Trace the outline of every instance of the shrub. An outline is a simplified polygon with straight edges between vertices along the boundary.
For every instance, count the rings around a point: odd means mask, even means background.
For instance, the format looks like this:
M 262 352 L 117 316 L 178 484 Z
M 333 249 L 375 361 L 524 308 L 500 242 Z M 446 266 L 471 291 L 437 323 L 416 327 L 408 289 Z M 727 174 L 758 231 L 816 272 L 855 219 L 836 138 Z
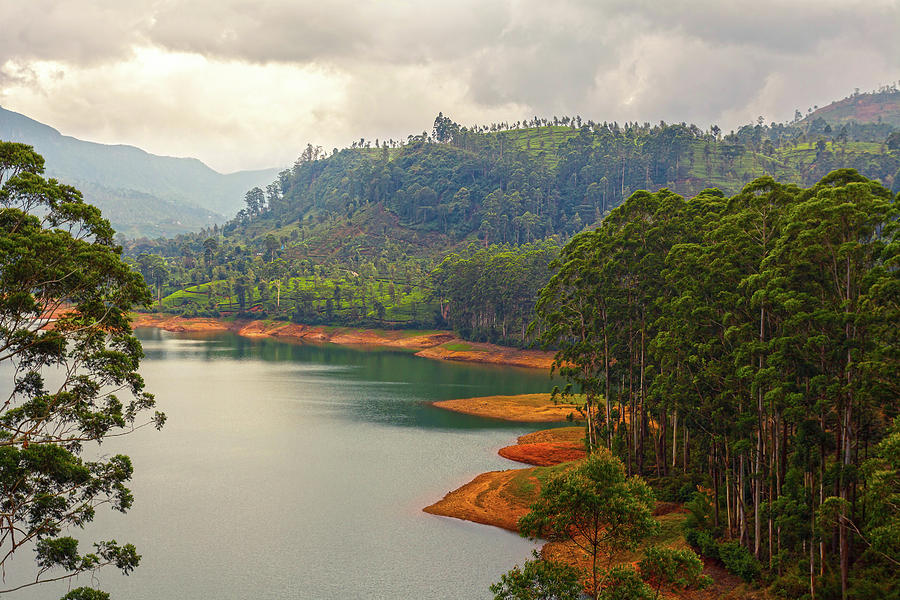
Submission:
M 657 592 L 662 585 L 670 584 L 683 589 L 691 588 L 702 589 L 709 586 L 713 581 L 702 573 L 704 566 L 702 561 L 696 553 L 688 549 L 680 550 L 655 546 L 648 549 L 643 559 L 638 563 L 642 577 L 655 585 Z
M 653 590 L 645 583 L 634 569 L 629 567 L 615 567 L 609 570 L 608 575 L 598 596 L 598 600 L 652 600 L 654 596 Z
M 521 569 L 517 566 L 501 577 L 501 581 L 490 586 L 491 592 L 495 594 L 495 600 L 577 600 L 582 596 L 581 571 L 562 563 L 541 559 L 537 552 L 533 552 L 534 560 L 526 561 Z
M 695 529 L 689 529 L 686 533 L 686 538 L 689 544 L 694 548 L 702 555 L 714 559 L 720 558 L 719 551 L 719 544 L 709 532 Z
M 738 542 L 731 541 L 718 544 L 718 551 L 719 557 L 727 570 L 732 573 L 739 576 L 747 582 L 751 582 L 755 580 L 759 577 L 761 570 L 761 564 L 748 549 L 740 545 Z

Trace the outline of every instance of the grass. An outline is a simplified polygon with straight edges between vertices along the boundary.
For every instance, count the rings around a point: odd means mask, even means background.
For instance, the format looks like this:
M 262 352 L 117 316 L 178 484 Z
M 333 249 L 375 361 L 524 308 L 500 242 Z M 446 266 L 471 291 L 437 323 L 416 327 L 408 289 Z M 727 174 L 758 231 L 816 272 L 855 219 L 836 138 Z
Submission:
M 337 276 L 326 277 L 300 276 L 285 279 L 280 289 L 281 306 L 276 306 L 277 288 L 274 282 L 248 286 L 245 299 L 245 308 L 260 307 L 271 313 L 288 316 L 298 311 L 324 315 L 329 305 L 335 318 L 362 321 L 381 321 L 397 324 L 418 322 L 437 312 L 437 303 L 428 299 L 431 291 L 419 286 L 408 286 L 404 283 L 387 284 L 354 276 L 348 272 Z M 227 281 L 212 281 L 176 290 L 164 297 L 160 305 L 161 310 L 202 311 L 233 311 L 238 309 L 238 297 L 232 293 Z M 376 302 L 383 306 L 383 314 L 378 313 Z M 339 287 L 340 295 L 334 294 Z
M 520 470 L 510 481 L 503 491 L 503 495 L 509 500 L 526 506 L 531 504 L 537 499 L 539 488 L 545 485 L 549 480 L 570 468 L 573 463 L 563 463 L 563 464 L 545 467 L 536 467 Z
M 441 348 L 449 351 L 460 352 L 487 352 L 487 349 L 473 346 L 471 344 L 464 342 L 451 342 L 442 345 Z

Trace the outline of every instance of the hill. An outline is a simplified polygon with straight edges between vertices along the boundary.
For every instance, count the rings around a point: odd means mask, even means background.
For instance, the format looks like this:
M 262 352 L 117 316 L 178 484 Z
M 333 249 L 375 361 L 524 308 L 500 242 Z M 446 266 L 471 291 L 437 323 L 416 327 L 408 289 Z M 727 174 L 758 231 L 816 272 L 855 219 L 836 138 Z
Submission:
M 751 124 L 724 135 L 715 127 L 705 131 L 689 124 L 601 123 L 568 117 L 464 128 L 440 114 L 431 135 L 411 136 L 404 145 L 359 143 L 328 156 L 309 148 L 265 190 L 252 189 L 245 207 L 228 224 L 172 239 L 134 240 L 125 249 L 161 294 L 161 310 L 193 316 L 266 316 L 308 323 L 394 327 L 452 326 L 468 340 L 522 343 L 537 293 L 550 276 L 547 266 L 567 237 L 594 226 L 635 191 L 667 188 L 688 198 L 715 187 L 724 198 L 763 174 L 799 186 L 810 186 L 836 168 L 849 167 L 888 186 L 900 184 L 900 150 L 884 142 L 888 125 L 820 128 L 805 124 Z
M 900 127 L 900 91 L 895 87 L 887 87 L 879 91 L 868 93 L 856 93 L 841 100 L 835 101 L 824 107 L 818 108 L 803 120 L 811 123 L 817 119 L 821 119 L 830 124 L 847 124 L 853 122 L 883 124 L 895 127 Z
M 271 181 L 278 171 L 274 169 L 220 174 L 197 159 L 155 156 L 133 146 L 100 144 L 65 136 L 55 129 L 18 113 L 0 108 L 0 139 L 30 144 L 45 158 L 46 174 L 79 188 L 90 202 L 100 207 L 117 231 L 130 237 L 172 235 L 193 231 L 228 220 L 238 210 L 248 189 Z

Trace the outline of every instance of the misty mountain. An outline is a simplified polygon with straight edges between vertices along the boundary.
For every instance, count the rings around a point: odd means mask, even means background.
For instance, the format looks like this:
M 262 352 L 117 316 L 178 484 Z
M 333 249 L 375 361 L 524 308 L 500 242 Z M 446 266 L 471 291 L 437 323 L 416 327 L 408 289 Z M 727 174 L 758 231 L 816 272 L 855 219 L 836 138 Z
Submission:
M 55 129 L 18 113 L 0 108 L 0 139 L 31 144 L 45 159 L 46 175 L 75 186 L 83 192 L 87 201 L 100 207 L 117 231 L 129 237 L 171 235 L 195 230 L 230 219 L 243 204 L 243 197 L 248 189 L 270 183 L 279 171 L 275 168 L 222 174 L 212 169 L 198 159 L 157 156 L 133 146 L 94 143 L 63 135 Z

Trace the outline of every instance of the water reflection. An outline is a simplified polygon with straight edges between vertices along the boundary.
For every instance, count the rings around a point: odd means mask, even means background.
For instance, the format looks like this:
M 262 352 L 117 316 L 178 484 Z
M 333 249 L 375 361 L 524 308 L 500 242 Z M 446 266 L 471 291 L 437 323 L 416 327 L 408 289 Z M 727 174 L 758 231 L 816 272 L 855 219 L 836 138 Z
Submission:
M 449 598 L 491 598 L 487 586 L 517 562 L 525 560 L 534 545 L 512 534 L 492 528 L 421 513 L 421 509 L 480 472 L 517 466 L 495 453 L 531 427 L 459 415 L 431 407 L 429 401 L 456 397 L 546 391 L 552 384 L 542 373 L 432 361 L 396 351 L 361 351 L 333 345 L 290 344 L 269 339 L 247 339 L 228 334 L 198 336 L 141 330 L 146 356 L 140 370 L 169 420 L 161 433 L 147 429 L 104 443 L 103 452 L 126 452 L 135 463 L 134 506 L 127 515 L 102 510 L 84 533 L 85 539 L 116 539 L 134 543 L 143 557 L 141 566 L 128 578 L 104 569 L 99 584 L 121 600 L 157 600 L 163 598 L 235 600 L 353 598 L 439 600 Z M 57 598 L 66 592 L 66 584 L 23 590 L 18 600 Z M 25 555 L 22 570 L 33 575 L 32 556 Z M 84 578 L 75 585 L 91 585 Z
M 344 409 L 341 417 L 404 426 L 450 429 L 515 428 L 519 425 L 458 414 L 432 407 L 429 403 L 438 400 L 499 394 L 515 394 L 549 391 L 554 384 L 546 373 L 526 369 L 437 361 L 414 356 L 413 352 L 378 348 L 354 348 L 331 344 L 290 343 L 268 338 L 245 338 L 229 332 L 175 335 L 155 329 L 138 330 L 148 360 L 255 361 L 265 364 L 279 363 L 276 369 L 266 371 L 267 380 L 288 382 L 303 388 L 303 395 L 308 396 L 309 386 L 326 388 L 321 393 L 337 398 L 333 404 Z

